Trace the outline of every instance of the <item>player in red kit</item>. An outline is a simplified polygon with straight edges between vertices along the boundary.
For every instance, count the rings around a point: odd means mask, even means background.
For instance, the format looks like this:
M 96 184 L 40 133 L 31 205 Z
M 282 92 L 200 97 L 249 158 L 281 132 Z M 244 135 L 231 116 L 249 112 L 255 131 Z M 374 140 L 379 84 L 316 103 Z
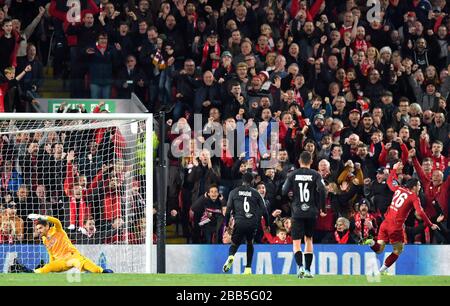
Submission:
M 381 225 L 379 230 L 378 239 L 376 242 L 372 239 L 366 239 L 363 243 L 368 245 L 378 254 L 384 251 L 386 243 L 393 244 L 393 251 L 386 259 L 380 270 L 382 274 L 395 262 L 403 250 L 405 239 L 404 224 L 411 210 L 414 208 L 423 221 L 425 226 L 430 226 L 434 231 L 440 228 L 431 222 L 421 206 L 418 194 L 421 187 L 420 181 L 415 178 L 408 180 L 403 186 L 399 186 L 397 179 L 397 173 L 402 173 L 403 165 L 400 161 L 393 166 L 387 182 L 388 186 L 394 193 L 392 201 L 388 209 L 385 214 L 385 219 Z

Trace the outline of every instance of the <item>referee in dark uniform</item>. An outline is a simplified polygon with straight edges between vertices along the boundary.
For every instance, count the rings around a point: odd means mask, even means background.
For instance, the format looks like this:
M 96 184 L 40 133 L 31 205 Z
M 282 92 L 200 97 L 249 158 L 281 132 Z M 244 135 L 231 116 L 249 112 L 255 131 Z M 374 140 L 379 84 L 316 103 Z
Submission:
M 226 224 L 228 224 L 230 219 L 230 215 L 232 215 L 234 219 L 234 225 L 231 240 L 231 245 L 229 249 L 229 256 L 223 267 L 223 272 L 228 272 L 233 264 L 234 256 L 238 249 L 245 239 L 247 243 L 247 260 L 244 274 L 252 274 L 251 267 L 254 250 L 253 243 L 257 230 L 260 225 L 262 217 L 266 218 L 266 225 L 268 220 L 267 211 L 263 199 L 257 190 L 251 187 L 253 179 L 253 174 L 247 173 L 242 176 L 242 186 L 236 188 L 231 191 L 229 195 L 225 217 Z
M 322 177 L 317 171 L 310 169 L 312 162 L 312 157 L 309 152 L 303 151 L 299 157 L 300 168 L 290 173 L 287 178 L 282 188 L 282 195 L 287 196 L 290 192 L 294 193 L 291 205 L 292 217 L 292 227 L 293 249 L 296 262 L 299 268 L 298 278 L 311 278 L 313 277 L 310 271 L 311 264 L 313 259 L 313 231 L 320 211 L 325 212 L 326 189 Z M 304 237 L 305 243 L 305 268 L 303 265 L 303 258 L 301 248 L 301 241 Z

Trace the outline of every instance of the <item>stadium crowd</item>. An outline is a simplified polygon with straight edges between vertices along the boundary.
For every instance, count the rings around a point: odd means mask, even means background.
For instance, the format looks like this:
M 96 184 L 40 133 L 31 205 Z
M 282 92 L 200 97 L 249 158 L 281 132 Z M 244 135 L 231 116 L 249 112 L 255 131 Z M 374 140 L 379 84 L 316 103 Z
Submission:
M 423 188 L 421 203 L 429 217 L 442 228 L 439 232 L 430 231 L 413 212 L 407 221 L 406 234 L 408 243 L 449 243 L 448 220 L 450 133 L 448 107 L 450 84 L 449 7 L 445 0 L 380 0 L 381 13 L 374 19 L 365 1 L 205 0 L 81 1 L 81 19 L 72 19 L 64 0 L 1 1 L 6 3 L 0 11 L 0 71 L 4 72 L 0 85 L 0 111 L 25 111 L 35 101 L 42 83 L 42 65 L 53 65 L 55 77 L 68 79 L 72 98 L 129 98 L 133 91 L 151 111 L 165 110 L 169 114 L 168 129 L 175 125 L 194 128 L 194 114 L 202 114 L 202 124 L 212 126 L 214 122 L 223 125 L 223 134 L 237 134 L 239 124 L 244 124 L 244 155 L 229 151 L 237 145 L 223 142 L 221 156 L 213 156 L 209 150 L 192 151 L 191 157 L 177 158 L 170 154 L 167 221 L 178 225 L 190 243 L 227 243 L 231 229 L 223 227 L 223 209 L 231 189 L 241 184 L 241 176 L 248 171 L 254 174 L 254 185 L 264 198 L 271 217 L 268 224 L 262 224 L 257 243 L 290 243 L 289 197 L 281 197 L 281 187 L 289 173 L 298 166 L 298 155 L 305 150 L 314 155 L 313 168 L 319 171 L 327 185 L 327 211 L 321 213 L 317 221 L 315 243 L 356 243 L 369 235 L 374 237 L 393 196 L 386 183 L 388 170 L 399 160 L 404 164 L 400 182 L 414 176 L 420 178 Z M 25 227 L 12 211 L 31 196 L 49 193 L 52 185 L 64 192 L 58 200 L 63 211 L 70 210 L 71 203 L 96 186 L 103 163 L 99 162 L 75 187 L 67 179 L 73 153 L 79 159 L 88 154 L 88 148 L 102 144 L 91 138 L 79 153 L 60 140 L 48 146 L 36 134 L 24 139 L 16 138 L 14 147 L 22 148 L 27 163 L 33 163 L 36 152 L 55 156 L 51 164 L 61 170 L 51 183 L 25 177 L 20 158 L 11 160 L 5 151 L 10 140 L 3 139 L 2 166 L 3 219 L 14 220 L 1 227 Z M 264 134 L 278 137 L 276 161 L 269 169 L 260 165 L 272 155 L 262 151 L 250 157 L 252 139 Z M 121 226 L 121 218 L 96 220 L 86 218 L 84 228 L 112 226 L 111 233 Z M 113 163 L 112 175 L 101 184 L 111 184 L 120 179 L 120 159 L 115 152 L 110 158 Z M 191 132 L 193 147 L 208 140 L 208 136 Z M 165 142 L 176 142 L 178 135 L 170 132 Z M 278 123 L 278 135 L 273 135 L 269 123 Z M 108 195 L 114 186 L 103 186 L 102 195 Z M 76 205 L 90 207 L 90 200 Z M 259 132 L 251 128 L 253 123 L 259 124 Z M 54 61 L 46 62 L 50 51 Z M 112 199 L 106 200 L 105 205 L 112 205 Z M 128 235 L 139 236 L 138 230 Z M 127 240 L 138 241 L 136 236 Z

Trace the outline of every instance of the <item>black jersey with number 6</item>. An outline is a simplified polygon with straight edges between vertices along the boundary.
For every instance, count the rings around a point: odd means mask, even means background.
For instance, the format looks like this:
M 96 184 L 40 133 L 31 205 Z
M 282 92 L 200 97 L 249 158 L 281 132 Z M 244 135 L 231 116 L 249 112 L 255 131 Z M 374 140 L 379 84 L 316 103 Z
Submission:
M 229 195 L 227 205 L 226 215 L 225 217 L 228 221 L 231 213 L 235 220 L 236 224 L 242 223 L 249 224 L 259 225 L 262 216 L 266 217 L 266 213 L 267 214 L 263 199 L 256 189 L 248 186 L 241 186 L 232 190 Z
M 317 218 L 320 209 L 325 210 L 326 189 L 321 175 L 317 171 L 307 168 L 301 168 L 294 171 L 289 174 L 282 188 L 282 193 L 285 197 L 291 191 L 293 192 L 292 207 L 292 218 Z

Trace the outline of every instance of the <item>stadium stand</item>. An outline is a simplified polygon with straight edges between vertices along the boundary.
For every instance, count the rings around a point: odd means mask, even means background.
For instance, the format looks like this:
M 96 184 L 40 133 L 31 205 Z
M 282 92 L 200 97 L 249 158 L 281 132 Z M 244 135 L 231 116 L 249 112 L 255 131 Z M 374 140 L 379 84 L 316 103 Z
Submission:
M 220 157 L 202 149 L 179 159 L 170 154 L 167 220 L 171 242 L 204 243 L 225 243 L 230 231 L 223 227 L 222 208 L 231 189 L 240 185 L 242 175 L 247 172 L 254 173 L 254 185 L 263 196 L 271 217 L 268 224 L 262 224 L 258 237 L 259 243 L 286 243 L 289 239 L 290 198 L 281 196 L 281 186 L 290 172 L 298 167 L 298 157 L 305 149 L 314 155 L 313 168 L 319 171 L 327 185 L 327 213 L 321 214 L 317 222 L 315 241 L 325 243 L 351 243 L 377 234 L 377 229 L 392 198 L 392 193 L 386 185 L 386 170 L 400 160 L 405 165 L 400 183 L 416 176 L 422 181 L 421 203 L 433 222 L 441 225 L 441 232 L 432 232 L 412 213 L 408 219 L 406 230 L 408 243 L 450 244 L 448 211 L 450 160 L 449 92 L 450 88 L 450 26 L 449 5 L 443 0 L 399 0 L 381 1 L 380 20 L 371 20 L 366 1 L 350 0 L 289 0 L 167 0 L 80 0 L 80 19 L 74 18 L 66 0 L 0 0 L 0 112 L 33 112 L 38 98 L 99 99 L 98 113 L 102 110 L 102 99 L 117 98 L 128 99 L 134 92 L 150 112 L 166 111 L 168 115 L 167 127 L 169 132 L 174 124 L 190 126 L 192 139 L 204 144 L 211 135 L 194 133 L 194 115 L 201 114 L 203 126 L 217 123 L 224 128 L 224 135 L 237 135 L 239 126 L 246 126 L 242 131 L 244 154 L 236 155 L 236 144 L 226 142 Z M 58 131 L 48 149 L 41 135 L 20 134 L 20 139 L 1 138 L 1 214 L 0 243 L 20 243 L 25 239 L 34 240 L 30 224 L 16 213 L 22 204 L 35 203 L 47 197 L 59 205 L 60 217 L 68 224 L 70 199 L 65 193 L 52 194 L 44 177 L 27 178 L 27 162 L 32 168 L 36 155 L 63 154 L 52 167 L 60 167 L 60 192 L 66 179 L 69 148 Z M 274 137 L 270 123 L 278 124 L 278 153 L 272 166 L 263 168 L 262 163 L 270 159 L 270 154 L 261 150 L 254 157 L 250 154 L 253 138 Z M 118 219 L 104 225 L 105 220 L 86 218 L 85 231 L 110 226 L 109 232 L 119 232 L 122 221 Z M 73 238 L 86 243 L 120 243 L 121 233 L 104 239 L 75 233 Z M 85 178 L 89 187 L 102 166 L 101 161 Z M 140 244 L 139 224 L 127 239 Z M 170 133 L 160 142 L 174 142 L 179 134 Z M 221 197 L 211 196 L 211 186 L 217 186 Z M 253 123 L 259 124 L 259 134 L 251 129 Z M 13 160 L 11 151 L 21 153 Z M 78 156 L 84 156 L 86 152 L 74 152 Z M 92 137 L 85 142 L 94 145 Z M 73 111 L 87 112 L 81 108 Z

